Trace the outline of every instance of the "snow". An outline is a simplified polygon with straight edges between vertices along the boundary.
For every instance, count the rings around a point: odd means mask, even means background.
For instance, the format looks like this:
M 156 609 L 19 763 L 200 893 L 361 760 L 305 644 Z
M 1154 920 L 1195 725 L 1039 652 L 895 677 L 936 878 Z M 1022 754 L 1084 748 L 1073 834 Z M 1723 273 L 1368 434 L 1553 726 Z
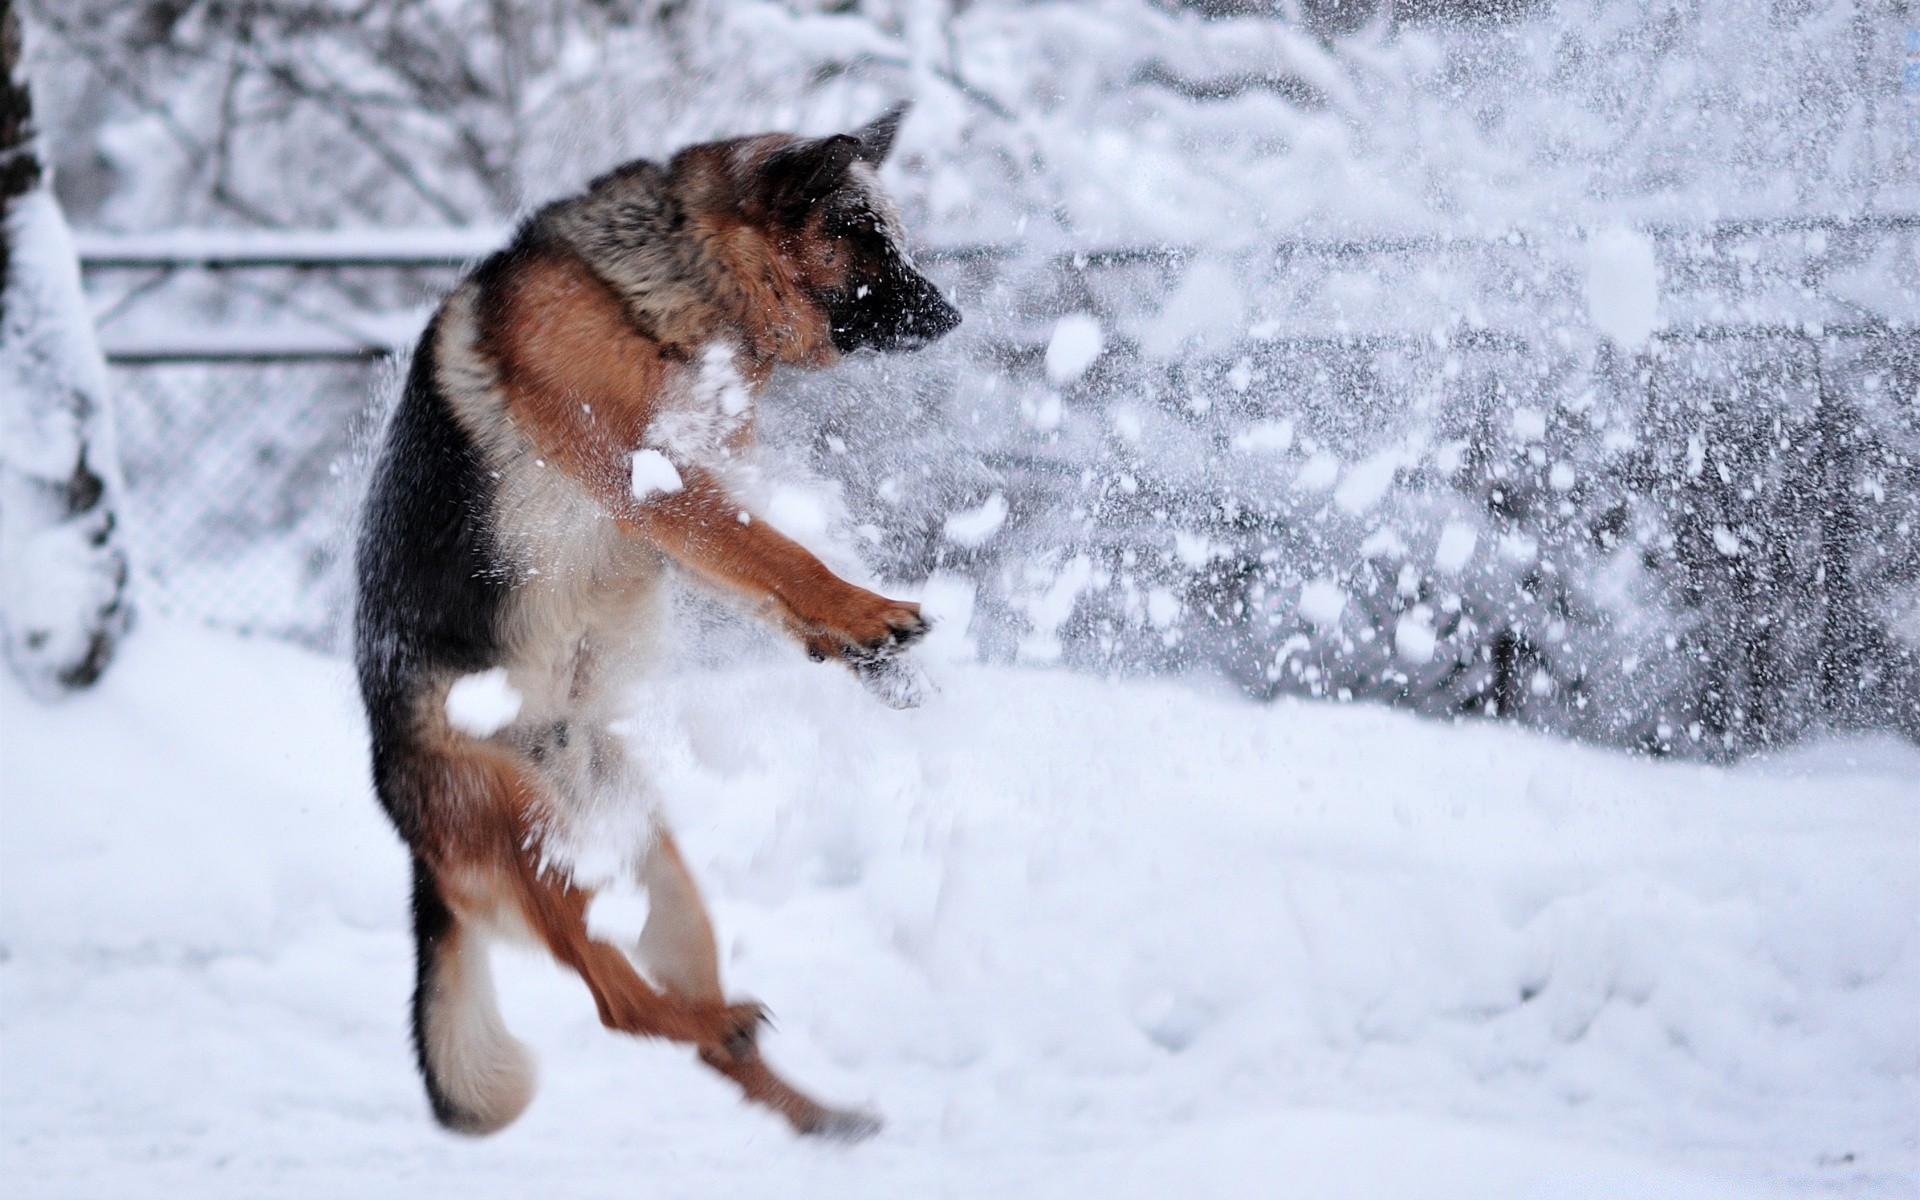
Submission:
M 893 1124 L 854 1154 L 796 1144 L 676 1051 L 602 1033 L 578 984 L 535 958 L 502 964 L 509 1020 L 545 1057 L 544 1090 L 521 1125 L 484 1144 L 450 1141 L 428 1123 L 405 1045 L 405 859 L 366 791 L 363 736 L 341 663 L 151 621 L 99 692 L 44 710 L 0 684 L 0 879 L 1 1178 L 23 1194 L 409 1194 L 438 1190 L 690 1195 L 1911 1196 L 1920 1143 L 1915 750 L 1889 741 L 1828 741 L 1738 770 L 1663 764 L 1368 709 L 1230 700 L 1173 680 L 1120 682 L 1003 665 L 1050 663 L 1127 673 L 1250 661 L 1271 685 L 1461 711 L 1497 693 L 1494 646 L 1527 647 L 1509 672 L 1523 720 L 1662 750 L 1747 749 L 1820 723 L 1764 717 L 1735 747 L 1693 716 L 1770 700 L 1799 667 L 1865 644 L 1920 646 L 1920 594 L 1898 564 L 1805 620 L 1769 546 L 1830 544 L 1713 493 L 1747 485 L 1742 426 L 1811 446 L 1802 411 L 1839 396 L 1864 437 L 1820 507 L 1884 562 L 1912 539 L 1871 513 L 1911 501 L 1912 372 L 1888 362 L 1888 405 L 1849 363 L 1890 346 L 1822 331 L 1899 328 L 1912 314 L 1912 130 L 1871 92 L 1899 25 L 1849 5 L 1515 6 L 1457 25 L 1398 10 L 1349 35 L 1310 29 L 1334 4 L 1220 21 L 1165 3 L 906 5 L 896 14 L 697 0 L 676 27 L 538 18 L 512 106 L 421 104 L 381 38 L 297 29 L 140 76 L 201 137 L 231 91 L 273 101 L 273 75 L 324 62 L 355 94 L 239 105 L 234 181 L 275 220 L 375 225 L 338 234 L 199 232 L 82 239 L 83 253 L 128 266 L 467 261 L 503 241 L 502 219 L 634 155 L 757 129 L 842 130 L 902 94 L 918 101 L 887 171 L 917 238 L 982 259 L 925 257 L 968 312 L 955 337 L 913 359 L 853 361 L 755 415 L 729 350 L 716 344 L 632 462 L 636 498 L 678 491 L 682 466 L 714 467 L 744 422 L 808 414 L 790 446 L 831 448 L 839 492 L 754 484 L 741 501 L 803 542 L 830 542 L 852 522 L 936 623 L 923 648 L 863 673 L 740 657 L 648 687 L 631 735 L 713 904 L 732 981 L 779 1010 L 769 1053 L 829 1099 L 877 1104 Z M 118 350 L 175 348 L 333 353 L 412 340 L 414 284 L 351 302 L 325 270 L 300 293 L 172 285 L 115 331 Z M 233 219 L 146 105 L 88 99 L 62 143 L 109 185 L 90 219 L 117 226 Z M 237 607 L 255 558 L 323 562 L 281 524 L 233 559 L 179 568 Z M 1663 326 L 1806 331 L 1825 365 L 1796 366 L 1801 340 L 1651 344 Z M 443 204 L 424 202 L 336 126 L 370 116 Z M 511 687 L 463 680 L 448 716 L 497 730 Z M 279 446 L 238 424 L 188 457 L 205 468 Z M 453 39 L 486 61 L 518 61 L 459 3 Z M 646 902 L 628 891 L 595 902 L 594 928 L 631 934 Z M 54 86 L 98 87 L 76 22 Z M 1815 627 L 1870 638 L 1795 658 Z M 200 473 L 155 491 L 248 490 Z
M 917 654 L 938 661 L 972 661 L 977 654 L 969 634 L 976 598 L 976 585 L 964 576 L 947 572 L 939 572 L 932 575 L 919 590 L 918 600 L 922 613 L 931 623 L 932 628 L 916 649 Z
M 1091 581 L 1094 567 L 1086 555 L 1075 555 L 1062 568 L 1047 588 L 1029 598 L 1026 609 L 1033 630 L 1020 646 L 1020 657 L 1026 662 L 1055 662 L 1061 654 L 1060 631 L 1072 615 L 1078 597 Z
M 1341 465 L 1337 457 L 1323 451 L 1314 453 L 1302 464 L 1294 480 L 1298 487 L 1307 491 L 1323 491 L 1334 486 L 1340 475 Z
M 1285 452 L 1292 447 L 1294 438 L 1294 423 L 1289 418 L 1276 421 L 1266 421 L 1255 423 L 1234 437 L 1233 444 L 1235 449 L 1242 452 L 1252 452 L 1261 451 L 1277 453 Z
M 1311 581 L 1303 586 L 1299 599 L 1298 610 L 1302 616 L 1319 626 L 1326 627 L 1337 623 L 1348 602 L 1349 596 L 1336 580 L 1323 578 Z
M 136 267 L 163 267 L 189 264 L 230 266 L 320 262 L 341 265 L 394 262 L 451 263 L 456 265 L 481 258 L 506 244 L 512 231 L 508 226 L 481 225 L 464 227 L 370 228 L 332 230 L 180 229 L 139 233 L 122 233 L 94 230 L 79 232 L 73 238 L 80 256 L 91 264 Z
M 788 658 L 666 676 L 644 691 L 647 725 L 633 734 L 713 908 L 732 987 L 774 1006 L 768 1054 L 826 1097 L 874 1103 L 890 1120 L 879 1140 L 851 1151 L 798 1143 L 677 1050 L 605 1034 L 578 982 L 530 955 L 499 957 L 507 1024 L 540 1052 L 542 1089 L 520 1124 L 484 1143 L 449 1138 L 429 1122 L 406 1045 L 407 863 L 367 790 L 364 742 L 346 663 L 150 619 L 100 688 L 50 708 L 0 684 L 5 750 L 0 1042 L 1 1176 L 20 1195 L 414 1195 L 561 1187 L 570 1195 L 826 1196 L 1232 1196 L 1393 1198 L 1911 1196 L 1916 1164 L 1920 751 L 1886 740 L 1833 741 L 1737 769 L 1651 763 L 1486 725 L 1450 727 L 1370 707 L 1212 698 L 1173 681 L 1113 683 L 1063 673 L 945 664 L 926 706 L 901 714 L 874 705 L 848 675 Z
M 804 545 L 815 546 L 827 541 L 832 530 L 833 516 L 827 498 L 810 489 L 790 484 L 775 486 L 771 491 L 766 507 L 766 519 L 778 530 Z
M 1139 333 L 1141 349 L 1150 356 L 1164 359 L 1190 347 L 1212 345 L 1217 350 L 1229 331 L 1236 332 L 1245 326 L 1245 299 L 1232 271 L 1225 264 L 1204 259 L 1190 268 L 1177 288 L 1167 297 L 1158 313 L 1142 324 Z
M 590 903 L 586 915 L 588 931 L 595 939 L 618 945 L 637 945 L 644 931 L 650 905 L 647 893 L 632 881 L 630 873 L 609 872 L 605 883 Z
M 1045 356 L 1045 372 L 1048 379 L 1056 388 L 1079 380 L 1098 358 L 1103 348 L 1102 330 L 1098 320 L 1087 313 L 1069 313 L 1056 322 L 1048 343 Z
M 1437 641 L 1436 633 L 1432 625 L 1432 613 L 1423 606 L 1417 606 L 1400 616 L 1396 621 L 1394 639 L 1396 654 L 1404 662 L 1410 665 L 1422 665 L 1432 660 Z
M 1449 522 L 1443 527 L 1436 546 L 1433 560 L 1435 569 L 1443 574 L 1452 575 L 1458 574 L 1471 559 L 1477 542 L 1477 534 L 1472 526 L 1456 522 Z
M 68 225 L 49 188 L 38 185 L 5 205 L 7 261 L 0 307 L 0 634 L 9 666 L 47 696 L 85 683 L 108 661 L 132 614 L 127 595 L 128 563 L 117 512 L 123 488 L 107 374 L 82 288 Z M 31 143 L 15 153 L 38 154 Z
M 494 668 L 486 671 L 469 674 L 455 681 L 449 689 L 443 709 L 452 728 L 478 738 L 486 738 L 510 724 L 519 715 L 524 697 L 510 684 L 505 668 Z
M 631 492 L 634 498 L 643 501 L 656 494 L 670 494 L 679 492 L 684 486 L 681 475 L 671 460 L 661 450 L 643 449 L 633 453 L 631 468 Z
M 1406 457 L 1398 448 L 1382 451 L 1356 464 L 1345 473 L 1334 493 L 1335 504 L 1351 515 L 1362 515 L 1378 505 L 1392 486 L 1396 473 L 1406 462 Z
M 996 491 L 977 507 L 953 512 L 944 520 L 943 533 L 946 539 L 956 545 L 969 548 L 982 546 L 1000 530 L 1009 514 L 1009 506 L 1003 494 Z
M 1615 227 L 1594 232 L 1589 239 L 1586 290 L 1590 321 L 1597 330 L 1630 350 L 1645 344 L 1658 326 L 1659 270 L 1653 242 L 1645 234 L 1629 228 Z

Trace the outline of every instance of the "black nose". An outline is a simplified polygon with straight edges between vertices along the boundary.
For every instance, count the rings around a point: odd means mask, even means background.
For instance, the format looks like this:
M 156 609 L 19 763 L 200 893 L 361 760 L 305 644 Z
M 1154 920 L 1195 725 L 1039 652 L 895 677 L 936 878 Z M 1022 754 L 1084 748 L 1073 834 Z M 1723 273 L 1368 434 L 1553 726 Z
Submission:
M 946 300 L 931 282 L 920 279 L 911 296 L 903 306 L 903 320 L 899 331 L 905 348 L 915 348 L 939 339 L 961 323 L 962 317 L 958 309 Z
M 916 311 L 913 318 L 913 332 L 929 341 L 936 340 L 956 328 L 962 321 L 962 313 L 935 290 L 929 289 L 930 293 L 924 306 Z

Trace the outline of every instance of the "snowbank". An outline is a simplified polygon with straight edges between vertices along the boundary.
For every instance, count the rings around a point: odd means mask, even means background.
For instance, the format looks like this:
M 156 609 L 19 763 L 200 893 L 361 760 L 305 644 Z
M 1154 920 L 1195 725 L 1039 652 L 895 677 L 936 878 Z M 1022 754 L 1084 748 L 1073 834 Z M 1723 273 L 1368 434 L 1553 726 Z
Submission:
M 1919 753 L 1889 742 L 1832 743 L 1740 770 L 1651 764 L 1488 726 L 1450 727 L 1370 708 L 1212 698 L 1175 683 L 1112 683 L 1054 672 L 945 666 L 925 708 L 891 713 L 839 673 L 785 660 L 668 679 L 645 695 L 635 729 L 714 906 L 733 986 L 775 1008 L 769 1053 L 829 1098 L 874 1101 L 892 1121 L 880 1141 L 846 1154 L 795 1143 L 675 1050 L 603 1034 L 579 984 L 531 957 L 502 964 L 509 1023 L 543 1053 L 543 1091 L 519 1126 L 484 1144 L 448 1139 L 428 1121 L 405 1047 L 404 860 L 365 789 L 362 734 L 345 665 L 288 648 L 152 622 L 96 693 L 42 708 L 6 684 L 0 1031 L 7 1191 L 23 1195 L 414 1195 L 535 1184 L 581 1195 L 1541 1197 L 1911 1195 L 1920 1100 Z

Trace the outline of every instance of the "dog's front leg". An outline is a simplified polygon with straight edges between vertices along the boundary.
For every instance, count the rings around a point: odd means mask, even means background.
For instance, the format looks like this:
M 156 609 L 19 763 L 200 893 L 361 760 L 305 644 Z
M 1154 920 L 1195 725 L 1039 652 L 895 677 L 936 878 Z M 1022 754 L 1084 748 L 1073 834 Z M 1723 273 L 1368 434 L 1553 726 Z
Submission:
M 818 659 L 837 658 L 865 672 L 889 660 L 925 635 L 929 627 L 917 604 L 889 599 L 839 578 L 807 550 L 749 513 L 709 471 L 694 468 L 683 470 L 680 490 L 637 499 L 626 520 L 680 563 L 707 580 L 757 600 Z

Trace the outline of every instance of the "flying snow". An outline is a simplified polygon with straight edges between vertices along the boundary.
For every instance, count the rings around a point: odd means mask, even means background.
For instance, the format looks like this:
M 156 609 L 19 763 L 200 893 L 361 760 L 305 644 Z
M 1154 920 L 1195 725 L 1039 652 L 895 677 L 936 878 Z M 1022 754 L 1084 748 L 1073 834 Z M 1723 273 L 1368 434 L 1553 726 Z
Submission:
M 512 722 L 519 714 L 523 701 L 521 694 L 510 684 L 505 667 L 465 675 L 450 687 L 445 703 L 445 710 L 449 723 L 457 730 L 477 738 L 489 737 Z
M 684 485 L 681 475 L 670 459 L 659 450 L 645 449 L 635 452 L 632 459 L 631 490 L 634 499 L 643 501 L 655 494 L 672 494 L 681 491 Z
M 1390 449 L 1369 457 L 1354 466 L 1341 481 L 1335 492 L 1335 502 L 1343 510 L 1354 515 L 1360 515 L 1375 507 L 1385 496 L 1392 486 L 1397 472 L 1403 463 L 1403 457 L 1397 449 Z
M 943 532 L 947 540 L 962 547 L 973 548 L 983 545 L 1001 529 L 1009 513 L 1009 506 L 1003 494 L 997 491 L 978 507 L 949 514 L 944 523 Z
M 832 514 L 821 496 L 797 486 L 782 485 L 775 488 L 767 503 L 765 518 L 774 528 L 804 545 L 814 545 L 828 538 L 832 525 Z
M 1305 491 L 1323 491 L 1333 486 L 1339 477 L 1341 466 L 1339 459 L 1325 452 L 1320 452 L 1311 456 L 1300 468 L 1295 477 L 1296 486 Z
M 1422 604 L 1399 616 L 1395 626 L 1394 643 L 1397 656 L 1409 665 L 1423 665 L 1432 659 L 1437 641 L 1436 634 L 1431 623 L 1431 611 Z
M 1450 521 L 1443 528 L 1435 550 L 1433 562 L 1436 570 L 1446 574 L 1458 574 L 1472 558 L 1477 543 L 1477 533 L 1471 525 Z
M 1619 227 L 1595 233 L 1589 240 L 1586 291 L 1590 320 L 1596 329 L 1624 347 L 1638 347 L 1647 341 L 1658 326 L 1659 272 L 1653 242 L 1645 235 L 1629 228 Z
M 1283 418 L 1276 421 L 1265 421 L 1256 423 L 1234 437 L 1233 444 L 1235 450 L 1245 453 L 1260 452 L 1282 453 L 1291 448 L 1294 440 L 1294 422 L 1289 418 Z
M 1081 378 L 1103 351 L 1102 327 L 1096 318 L 1084 313 L 1073 313 L 1062 317 L 1055 325 L 1045 354 L 1045 370 L 1049 382 L 1057 387 L 1064 386 Z
M 1324 627 L 1333 625 L 1338 621 L 1348 602 L 1348 595 L 1338 582 L 1329 578 L 1321 578 L 1309 582 L 1302 588 L 1298 608 L 1301 615 L 1315 624 Z

